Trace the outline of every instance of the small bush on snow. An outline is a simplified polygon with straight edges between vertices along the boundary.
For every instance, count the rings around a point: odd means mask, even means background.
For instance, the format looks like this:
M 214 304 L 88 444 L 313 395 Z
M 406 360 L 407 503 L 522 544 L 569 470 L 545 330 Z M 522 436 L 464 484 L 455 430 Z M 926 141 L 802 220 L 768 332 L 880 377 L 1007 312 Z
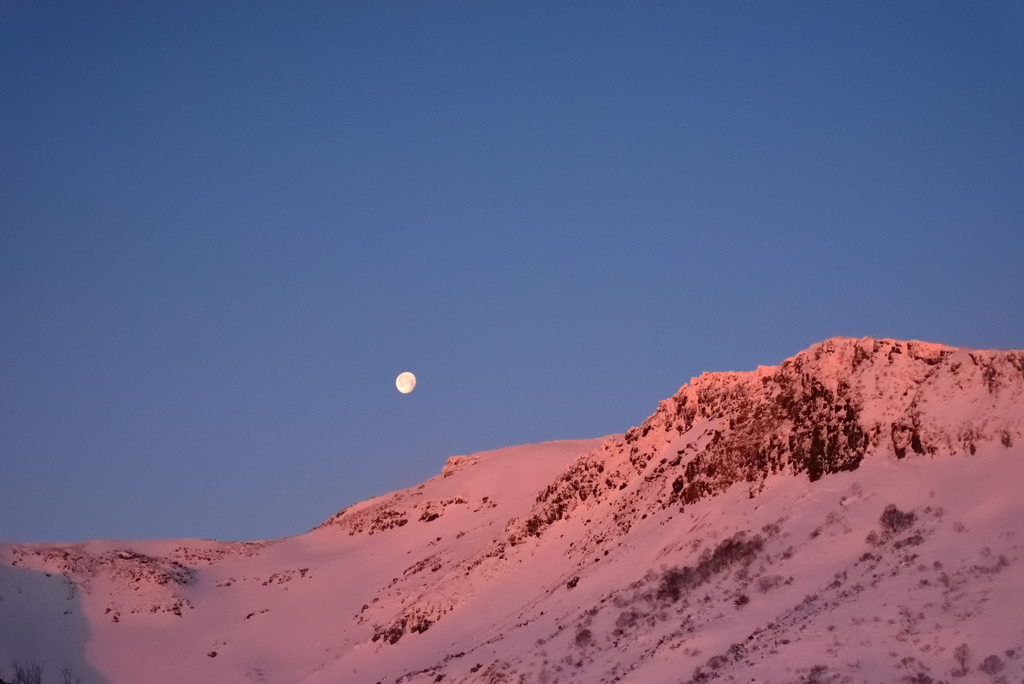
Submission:
M 888 534 L 895 535 L 909 528 L 915 522 L 915 516 L 913 512 L 905 512 L 901 511 L 893 504 L 889 504 L 885 509 L 879 521 L 884 532 Z
M 1000 658 L 996 655 L 990 655 L 982 661 L 978 669 L 985 673 L 993 676 L 999 673 L 1004 668 L 1004 664 Z
M 960 667 L 953 671 L 953 675 L 959 677 L 965 676 L 968 673 L 967 664 L 969 656 L 969 648 L 966 643 L 964 643 L 954 649 L 953 657 Z

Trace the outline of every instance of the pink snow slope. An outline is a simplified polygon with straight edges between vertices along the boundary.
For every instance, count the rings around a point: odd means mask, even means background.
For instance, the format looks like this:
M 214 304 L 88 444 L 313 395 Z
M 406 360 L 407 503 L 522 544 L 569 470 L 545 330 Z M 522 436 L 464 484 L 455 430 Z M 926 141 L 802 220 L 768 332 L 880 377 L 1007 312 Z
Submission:
M 45 661 L 44 681 L 58 681 L 58 667 L 69 665 L 84 684 L 212 682 L 362 683 L 477 682 L 567 683 L 798 682 L 1020 682 L 1024 676 L 1024 496 L 1024 353 L 960 349 L 919 342 L 836 338 L 816 345 L 775 367 L 695 377 L 640 426 L 605 439 L 522 446 L 449 459 L 441 474 L 417 487 L 356 504 L 304 535 L 271 542 L 229 543 L 193 540 L 0 546 L 0 663 Z

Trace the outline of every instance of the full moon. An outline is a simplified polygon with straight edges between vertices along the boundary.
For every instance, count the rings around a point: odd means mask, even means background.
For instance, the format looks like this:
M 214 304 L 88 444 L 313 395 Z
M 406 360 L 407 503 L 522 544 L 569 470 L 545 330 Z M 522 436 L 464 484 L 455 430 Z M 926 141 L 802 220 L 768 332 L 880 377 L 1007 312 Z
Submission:
M 396 378 L 396 387 L 401 393 L 406 394 L 412 392 L 416 384 L 416 377 L 410 372 L 403 372 Z

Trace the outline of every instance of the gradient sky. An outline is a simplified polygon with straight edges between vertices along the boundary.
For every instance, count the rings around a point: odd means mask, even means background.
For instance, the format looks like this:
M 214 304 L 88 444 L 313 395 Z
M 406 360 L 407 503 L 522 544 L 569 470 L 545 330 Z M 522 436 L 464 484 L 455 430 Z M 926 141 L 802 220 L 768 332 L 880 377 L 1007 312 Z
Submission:
M 268 538 L 305 532 L 348 504 L 433 477 L 448 456 L 521 443 L 601 436 L 638 424 L 694 374 L 775 364 L 829 335 L 911 338 L 984 348 L 1024 348 L 1024 4 L 1015 3 L 840 3 L 538 2 L 110 3 L 9 0 L 0 14 L 0 541 L 167 537 Z M 419 377 L 414 393 L 400 396 L 393 381 L 405 369 Z

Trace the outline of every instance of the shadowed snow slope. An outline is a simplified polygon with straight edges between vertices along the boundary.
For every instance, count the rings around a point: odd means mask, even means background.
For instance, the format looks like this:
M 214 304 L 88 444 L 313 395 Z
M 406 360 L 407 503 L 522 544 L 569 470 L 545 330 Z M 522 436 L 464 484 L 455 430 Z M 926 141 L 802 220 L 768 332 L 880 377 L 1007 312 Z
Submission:
M 1024 353 L 966 350 L 919 342 L 836 338 L 814 346 L 776 367 L 695 377 L 640 426 L 607 439 L 545 443 L 451 458 L 440 475 L 419 486 L 356 504 L 305 535 L 271 542 L 227 543 L 194 540 L 60 545 L 0 545 L 0 662 L 46 660 L 52 682 L 61 664 L 73 665 L 84 683 L 259 682 L 538 682 L 858 682 L 1021 681 L 1024 671 L 1024 621 L 1018 612 L 1024 583 Z

